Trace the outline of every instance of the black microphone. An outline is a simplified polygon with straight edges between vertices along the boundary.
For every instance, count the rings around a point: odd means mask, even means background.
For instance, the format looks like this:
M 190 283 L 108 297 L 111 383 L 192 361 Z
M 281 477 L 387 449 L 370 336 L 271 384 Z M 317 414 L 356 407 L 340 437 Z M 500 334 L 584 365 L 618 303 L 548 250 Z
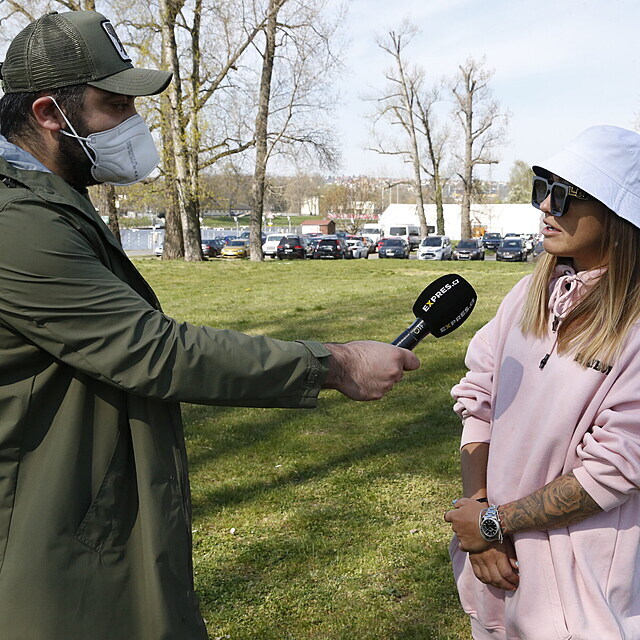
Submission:
M 477 295 L 470 283 L 460 276 L 455 274 L 449 274 L 440 277 L 428 285 L 418 297 L 413 307 L 413 311 L 416 319 L 409 328 L 402 332 L 391 344 L 411 351 L 427 334 L 431 334 L 438 338 L 448 334 L 459 327 L 469 316 L 474 307 L 477 300 Z

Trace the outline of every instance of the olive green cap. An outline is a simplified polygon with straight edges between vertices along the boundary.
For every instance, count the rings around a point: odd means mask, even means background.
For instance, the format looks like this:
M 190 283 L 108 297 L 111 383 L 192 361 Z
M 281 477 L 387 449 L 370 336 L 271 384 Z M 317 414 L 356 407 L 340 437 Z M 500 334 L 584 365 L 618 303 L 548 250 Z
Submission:
M 134 67 L 110 21 L 100 13 L 92 11 L 73 11 L 46 15 L 31 23 L 20 32 L 10 44 L 0 70 L 4 93 L 35 92 L 79 84 L 87 84 L 110 92 L 131 96 L 142 96 L 160 93 L 168 86 L 172 76 L 171 72 Z

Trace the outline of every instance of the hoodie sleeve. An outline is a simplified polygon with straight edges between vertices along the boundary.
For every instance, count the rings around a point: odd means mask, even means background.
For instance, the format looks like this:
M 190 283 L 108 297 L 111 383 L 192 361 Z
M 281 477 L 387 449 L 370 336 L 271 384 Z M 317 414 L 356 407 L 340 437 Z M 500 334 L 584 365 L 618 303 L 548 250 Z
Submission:
M 464 378 L 452 389 L 451 393 L 455 401 L 454 410 L 463 420 L 463 429 L 460 447 L 470 443 L 481 442 L 490 443 L 493 399 L 493 387 L 495 370 L 498 365 L 496 353 L 501 347 L 512 324 L 518 320 L 530 278 L 528 275 L 520 281 L 507 295 L 500 305 L 496 316 L 476 333 L 469 345 L 465 361 L 468 371 Z
M 492 331 L 491 325 L 496 321 L 492 321 L 476 333 L 469 346 L 465 360 L 465 364 L 469 370 L 464 378 L 452 389 L 451 393 L 455 401 L 454 410 L 463 420 L 463 428 L 461 446 L 474 442 L 490 442 L 490 427 L 492 408 L 492 389 L 494 365 L 493 352 L 486 335 Z
M 577 449 L 581 465 L 573 470 L 575 476 L 584 488 L 603 510 L 609 510 L 625 502 L 631 493 L 637 492 L 640 487 L 640 360 L 638 356 L 640 340 L 637 332 L 626 351 L 626 357 L 622 360 L 621 369 L 594 421 L 592 429 L 586 433 Z

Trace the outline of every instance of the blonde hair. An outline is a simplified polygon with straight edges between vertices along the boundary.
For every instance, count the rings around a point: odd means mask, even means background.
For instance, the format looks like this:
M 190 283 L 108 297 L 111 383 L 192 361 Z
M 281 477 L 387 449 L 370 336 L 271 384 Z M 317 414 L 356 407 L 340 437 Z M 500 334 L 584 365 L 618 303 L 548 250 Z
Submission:
M 601 253 L 603 266 L 607 266 L 606 270 L 589 289 L 582 299 L 569 312 L 558 327 L 558 353 L 575 353 L 575 360 L 584 367 L 591 366 L 597 361 L 600 367 L 611 366 L 619 354 L 628 331 L 640 315 L 640 229 L 608 210 L 605 219 Z M 548 334 L 549 308 L 549 283 L 556 265 L 563 263 L 564 259 L 548 254 L 542 254 L 535 269 L 526 299 L 520 326 L 524 335 L 530 335 L 542 339 Z

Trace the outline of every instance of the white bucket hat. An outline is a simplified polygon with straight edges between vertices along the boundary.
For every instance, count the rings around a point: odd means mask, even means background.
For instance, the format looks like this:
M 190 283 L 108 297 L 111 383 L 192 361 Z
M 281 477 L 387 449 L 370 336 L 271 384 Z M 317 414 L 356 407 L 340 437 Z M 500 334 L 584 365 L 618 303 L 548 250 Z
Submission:
M 585 130 L 562 150 L 540 165 L 533 165 L 533 170 L 536 175 L 554 174 L 586 192 L 601 202 L 618 215 L 640 228 L 640 134 L 620 127 L 603 125 L 591 127 Z

